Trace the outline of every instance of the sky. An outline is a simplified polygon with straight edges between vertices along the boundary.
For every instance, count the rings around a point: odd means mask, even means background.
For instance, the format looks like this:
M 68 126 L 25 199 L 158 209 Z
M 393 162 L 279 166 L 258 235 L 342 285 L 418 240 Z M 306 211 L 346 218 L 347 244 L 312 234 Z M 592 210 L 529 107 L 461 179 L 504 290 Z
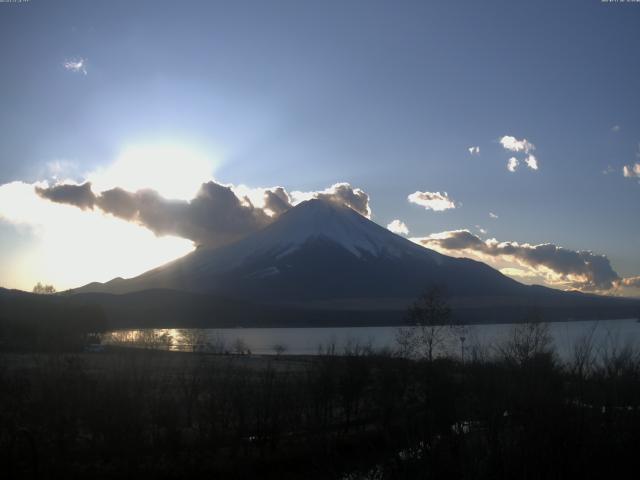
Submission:
M 222 245 L 265 225 L 301 200 L 322 195 L 350 205 L 384 227 L 444 253 L 480 259 L 521 281 L 609 294 L 639 295 L 640 278 L 640 108 L 639 3 L 594 0 L 450 2 L 408 1 L 112 1 L 106 2 L 24 0 L 0 5 L 0 286 L 30 290 L 38 280 L 64 289 L 119 276 L 132 276 L 184 254 L 200 244 Z

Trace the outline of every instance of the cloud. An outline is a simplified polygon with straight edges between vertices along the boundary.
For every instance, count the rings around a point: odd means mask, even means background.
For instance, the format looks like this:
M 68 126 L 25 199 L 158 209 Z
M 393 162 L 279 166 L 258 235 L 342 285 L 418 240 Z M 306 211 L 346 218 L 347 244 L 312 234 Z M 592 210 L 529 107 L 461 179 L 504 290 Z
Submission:
M 72 205 L 76 206 L 82 209 L 90 209 L 95 206 L 96 198 L 92 191 L 90 182 L 86 182 L 82 185 L 66 184 L 62 184 L 51 187 L 42 187 L 36 186 L 35 190 L 38 195 L 54 202 Z
M 489 217 L 493 219 L 498 219 L 499 217 L 498 215 L 492 212 L 489 212 Z
M 237 197 L 244 203 L 250 203 L 255 207 L 263 209 L 268 216 L 273 217 L 278 216 L 293 206 L 292 200 L 289 194 L 284 187 L 279 186 L 266 188 L 264 187 L 252 188 L 242 184 L 240 185 L 229 185 Z
M 363 190 L 356 188 L 355 190 L 349 183 L 338 183 L 326 190 L 315 193 L 315 198 L 327 200 L 346 205 L 369 219 L 371 216 L 371 210 L 369 204 L 369 197 Z
M 640 162 L 636 161 L 633 165 L 625 165 L 623 168 L 623 173 L 624 177 L 631 178 L 640 178 Z M 640 158 L 640 142 L 638 145 L 638 150 L 636 154 L 636 157 Z
M 524 159 L 525 163 L 529 168 L 534 170 L 538 170 L 538 165 L 536 157 L 532 154 L 530 154 Z
M 104 191 L 97 195 L 93 194 L 89 182 L 82 185 L 58 185 L 47 188 L 35 188 L 38 195 L 54 202 L 71 204 L 81 208 L 90 208 L 97 207 L 106 213 L 147 228 L 159 236 L 171 235 L 189 239 L 198 245 L 217 246 L 229 243 L 270 223 L 272 218 L 263 209 L 254 207 L 249 201 L 237 197 L 230 187 L 211 181 L 202 184 L 195 197 L 191 201 L 167 199 L 154 190 L 146 189 L 130 192 L 118 187 Z
M 441 211 L 456 208 L 455 202 L 451 200 L 446 192 L 441 193 L 439 192 L 426 192 L 416 191 L 408 196 L 408 201 L 424 207 L 426 210 Z
M 529 153 L 534 150 L 535 150 L 535 146 L 526 139 L 519 140 L 512 136 L 504 135 L 500 140 L 501 145 L 507 150 L 515 152 L 520 152 Z
M 529 278 L 536 277 L 535 273 L 531 271 L 513 267 L 506 267 L 499 270 L 502 274 L 513 277 L 525 278 Z
M 607 175 L 616 171 L 611 165 L 608 165 L 602 172 L 603 175 Z
M 470 146 L 472 147 L 468 147 L 468 152 L 469 150 L 470 155 L 479 155 L 480 153 L 480 147 L 478 146 Z
M 337 183 L 326 189 L 321 191 L 302 192 L 298 191 L 291 192 L 292 203 L 295 205 L 305 200 L 315 198 L 346 205 L 367 218 L 371 218 L 371 210 L 369 204 L 369 197 L 367 193 L 358 188 L 354 188 L 348 183 L 344 182 L 342 183 Z
M 484 244 L 483 240 L 467 230 L 455 230 L 453 231 L 448 231 L 432 234 L 426 237 L 418 238 L 411 238 L 415 242 L 431 248 L 436 248 L 444 250 L 452 251 L 472 249 L 482 250 Z
M 633 165 L 625 165 L 623 168 L 623 173 L 624 177 L 629 178 L 636 178 L 640 177 L 640 162 L 637 162 Z
M 387 225 L 387 229 L 388 229 L 392 232 L 398 234 L 408 235 L 409 233 L 408 227 L 405 223 L 398 219 L 395 219 Z
M 611 131 L 614 132 L 619 132 L 621 129 L 620 125 L 615 125 L 611 127 Z
M 137 197 L 142 196 L 144 191 L 140 191 L 137 193 L 132 193 L 118 187 L 101 192 L 99 199 L 99 205 L 102 210 L 124 220 L 131 221 L 136 220 L 139 210 L 140 210 Z M 147 190 L 150 193 L 155 191 Z
M 520 140 L 513 136 L 505 135 L 499 140 L 504 149 L 513 152 L 526 154 L 526 156 L 522 159 L 527 167 L 533 170 L 538 170 L 538 161 L 532 152 L 536 149 L 535 145 L 524 138 Z M 511 172 L 515 172 L 519 165 L 520 161 L 517 157 L 510 157 L 507 163 L 507 169 Z
M 198 245 L 216 247 L 233 242 L 267 225 L 294 205 L 289 194 L 283 187 L 252 189 L 220 184 L 212 180 L 202 184 L 195 197 L 190 200 L 167 199 L 155 190 L 143 189 L 133 192 L 117 187 L 94 194 L 89 182 L 80 185 L 62 184 L 46 187 L 35 186 L 35 191 L 41 197 L 56 203 L 65 203 L 84 209 L 98 208 L 103 212 L 144 227 L 159 236 L 175 236 L 189 239 Z M 305 193 L 310 198 L 319 198 L 347 205 L 366 216 L 370 216 L 369 197 L 365 192 L 346 183 L 340 183 L 322 191 Z
M 82 73 L 83 75 L 87 75 L 86 62 L 85 58 L 76 58 L 74 59 L 67 60 L 63 63 L 63 67 L 67 70 L 76 73 Z
M 413 238 L 412 240 L 426 247 L 434 249 L 446 254 L 471 257 L 497 266 L 501 263 L 511 263 L 533 275 L 539 276 L 551 285 L 590 291 L 607 291 L 618 286 L 622 279 L 614 270 L 606 256 L 587 251 L 576 251 L 564 248 L 551 243 L 534 245 L 509 241 L 503 242 L 493 239 L 483 240 L 467 230 L 456 230 L 443 232 L 420 238 Z
M 626 287 L 636 288 L 640 288 L 640 276 L 637 276 L 633 277 L 627 277 L 622 280 L 622 285 Z
M 283 187 L 274 187 L 274 188 L 264 190 L 264 208 L 266 213 L 271 216 L 278 216 L 288 210 L 292 205 L 290 196 Z

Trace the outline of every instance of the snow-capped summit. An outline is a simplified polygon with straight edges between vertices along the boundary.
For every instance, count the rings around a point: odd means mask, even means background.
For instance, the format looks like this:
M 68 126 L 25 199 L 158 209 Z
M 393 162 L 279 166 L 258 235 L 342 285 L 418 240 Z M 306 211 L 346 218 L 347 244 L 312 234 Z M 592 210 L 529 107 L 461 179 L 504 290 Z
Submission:
M 311 199 L 286 212 L 275 222 L 264 229 L 238 243 L 237 247 L 229 249 L 244 256 L 256 255 L 261 252 L 270 252 L 282 257 L 303 247 L 306 243 L 320 240 L 338 245 L 358 257 L 365 255 L 378 256 L 383 255 L 398 256 L 417 251 L 424 253 L 424 249 L 376 224 L 347 206 L 320 199 Z M 436 257 L 441 257 L 433 252 Z
M 287 245 L 290 250 L 299 248 L 309 240 L 323 238 L 338 244 L 355 255 L 360 256 L 365 252 L 371 255 L 379 255 L 385 252 L 392 253 L 398 253 L 398 237 L 387 230 L 370 221 L 347 206 L 334 203 L 325 200 L 313 199 L 302 203 L 297 207 L 284 214 L 282 218 L 260 236 L 261 240 L 266 242 L 271 247 L 277 245 Z

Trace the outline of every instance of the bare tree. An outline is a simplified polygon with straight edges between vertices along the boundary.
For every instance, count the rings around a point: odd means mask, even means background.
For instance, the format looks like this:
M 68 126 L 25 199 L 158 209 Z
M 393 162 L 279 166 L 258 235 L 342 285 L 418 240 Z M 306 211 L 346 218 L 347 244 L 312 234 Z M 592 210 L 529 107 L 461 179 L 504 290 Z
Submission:
M 208 345 L 208 340 L 206 332 L 201 329 L 181 329 L 177 338 L 179 344 L 182 349 L 190 351 L 193 353 L 205 351 Z
M 553 339 L 550 332 L 548 324 L 541 321 L 539 312 L 533 310 L 527 317 L 524 323 L 515 326 L 512 330 L 509 339 L 497 348 L 503 359 L 516 364 L 521 365 L 537 357 L 545 355 L 552 355 L 554 350 L 553 345 Z
M 243 355 L 249 352 L 249 350 L 247 344 L 243 339 L 238 337 L 233 343 L 233 351 L 234 353 L 239 355 Z
M 586 334 L 576 340 L 573 346 L 573 351 L 572 360 L 569 364 L 569 371 L 582 381 L 593 372 L 595 368 L 597 359 L 595 350 L 594 339 L 595 333 L 598 326 L 596 322 L 587 332 Z
M 283 344 L 275 344 L 273 347 L 274 353 L 275 351 L 276 356 L 280 357 L 287 349 L 287 346 Z
M 452 327 L 451 316 L 451 310 L 446 298 L 444 289 L 440 287 L 433 287 L 421 294 L 407 312 L 407 319 L 412 327 L 400 329 L 397 334 L 396 340 L 400 347 L 402 354 L 406 356 L 417 356 L 426 358 L 432 362 L 436 350 L 444 341 Z

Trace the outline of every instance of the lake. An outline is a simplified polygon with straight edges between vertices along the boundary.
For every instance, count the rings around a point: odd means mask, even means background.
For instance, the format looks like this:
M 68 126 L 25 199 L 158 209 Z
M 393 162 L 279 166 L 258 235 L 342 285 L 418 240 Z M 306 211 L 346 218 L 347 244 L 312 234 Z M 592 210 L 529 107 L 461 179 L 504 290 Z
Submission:
M 370 346 L 374 349 L 395 348 L 398 327 L 331 327 L 327 328 L 251 328 L 189 329 L 127 330 L 116 332 L 114 337 L 106 339 L 106 343 L 133 343 L 142 338 L 160 340 L 160 347 L 175 350 L 190 350 L 192 344 L 207 344 L 216 352 L 233 352 L 240 349 L 259 355 L 272 355 L 277 352 L 277 346 L 281 346 L 284 354 L 295 355 L 313 355 L 334 345 L 337 354 L 343 353 L 348 345 Z M 597 348 L 623 347 L 628 344 L 640 345 L 640 324 L 636 319 L 614 320 L 557 322 L 549 323 L 549 329 L 558 355 L 563 359 L 570 359 L 575 344 L 589 335 Z M 455 332 L 448 336 L 448 340 L 439 350 L 440 354 L 447 353 L 460 356 L 461 346 L 460 335 L 465 337 L 464 346 L 466 352 L 477 346 L 490 349 L 503 342 L 511 335 L 516 324 L 484 324 L 467 326 L 463 333 Z

